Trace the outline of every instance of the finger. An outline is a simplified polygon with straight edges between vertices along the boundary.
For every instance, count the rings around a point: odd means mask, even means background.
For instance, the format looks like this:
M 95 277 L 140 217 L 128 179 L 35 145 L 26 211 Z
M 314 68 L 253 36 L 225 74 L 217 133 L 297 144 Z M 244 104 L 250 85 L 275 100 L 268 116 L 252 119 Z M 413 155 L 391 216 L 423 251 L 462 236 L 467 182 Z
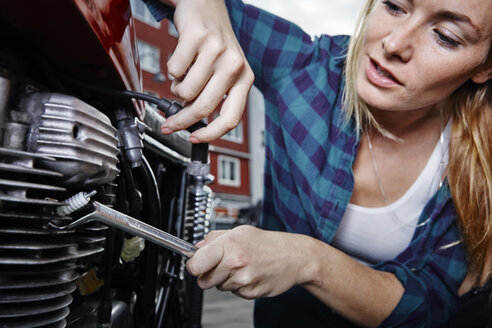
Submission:
M 214 244 L 210 244 L 198 249 L 194 255 L 187 261 L 186 266 L 189 272 L 194 276 L 199 276 L 204 274 L 208 272 L 217 266 L 222 260 L 224 253 L 224 251 L 221 245 Z
M 214 231 L 210 231 L 204 239 L 196 244 L 195 246 L 199 247 L 200 248 L 210 243 L 228 231 L 229 230 L 212 230 Z
M 243 286 L 236 282 L 233 277 L 233 274 L 231 274 L 228 278 L 221 283 L 216 285 L 218 290 L 225 291 L 233 291 L 231 292 L 237 291 Z
M 254 280 L 252 275 L 248 273 L 249 269 L 242 267 L 231 270 L 231 274 L 229 278 L 222 283 L 219 287 L 224 290 L 237 291 L 241 289 L 243 290 L 247 288 L 251 289 L 256 284 Z
M 163 127 L 171 129 L 173 131 L 177 131 L 185 129 L 201 119 L 210 116 L 217 106 L 222 100 L 225 93 L 226 93 L 230 86 L 231 81 L 226 81 L 219 74 L 215 74 L 209 81 L 203 90 L 193 103 L 192 103 L 176 114 L 170 117 L 164 122 Z
M 208 289 L 217 286 L 221 285 L 230 278 L 231 272 L 222 265 L 220 264 L 212 270 L 200 276 L 197 280 L 198 285 L 203 289 Z
M 240 120 L 246 106 L 247 98 L 251 85 L 245 84 L 240 84 L 231 88 L 221 108 L 220 116 L 213 121 L 205 128 L 200 129 L 192 133 L 190 137 L 194 142 L 209 142 L 219 138 L 226 133 L 236 127 Z
M 194 61 L 183 79 L 174 79 L 171 85 L 171 92 L 182 99 L 188 101 L 193 100 L 202 90 L 213 74 L 213 64 L 217 56 L 217 51 L 214 49 L 207 48 L 199 54 L 195 62 Z
M 184 34 L 179 36 L 178 43 L 170 59 L 168 60 L 167 65 L 168 73 L 177 78 L 181 78 L 186 72 L 190 66 L 197 55 L 198 49 L 198 43 L 193 39 L 188 37 L 189 34 L 184 33 Z
M 235 291 L 234 292 L 235 295 L 248 300 L 252 300 L 260 297 L 260 296 L 255 290 L 248 286 L 244 287 L 242 287 L 238 289 Z

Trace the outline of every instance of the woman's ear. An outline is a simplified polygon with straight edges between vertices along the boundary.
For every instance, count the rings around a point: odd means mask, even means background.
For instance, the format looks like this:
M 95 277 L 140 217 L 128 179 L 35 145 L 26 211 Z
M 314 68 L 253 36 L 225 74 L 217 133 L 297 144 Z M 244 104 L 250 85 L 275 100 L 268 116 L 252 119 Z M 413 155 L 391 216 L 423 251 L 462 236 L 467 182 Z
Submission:
M 482 70 L 474 74 L 471 79 L 472 79 L 473 82 L 477 84 L 482 84 L 486 82 L 492 78 L 492 67 L 489 67 L 489 68 Z

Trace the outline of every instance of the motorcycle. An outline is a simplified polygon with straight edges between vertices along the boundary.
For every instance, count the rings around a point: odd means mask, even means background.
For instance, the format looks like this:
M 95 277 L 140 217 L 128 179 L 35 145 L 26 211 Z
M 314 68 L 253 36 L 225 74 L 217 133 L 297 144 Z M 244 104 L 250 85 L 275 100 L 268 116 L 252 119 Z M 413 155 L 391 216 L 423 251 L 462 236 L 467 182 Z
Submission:
M 213 193 L 207 185 L 214 179 L 208 173 L 208 144 L 191 145 L 187 140 L 187 131 L 164 137 L 159 131 L 165 115 L 172 115 L 180 109 L 179 104 L 143 94 L 134 27 L 128 0 L 49 0 L 39 1 L 18 0 L 0 2 L 0 327 L 201 327 L 202 292 L 185 268 L 186 256 L 135 237 L 132 231 L 143 231 L 143 226 L 164 231 L 193 245 L 208 233 Z M 142 224 L 122 231 L 121 226 L 90 220 L 76 227 L 69 225 L 81 218 L 92 217 L 102 209 L 118 218 L 124 217 Z M 190 130 L 202 127 L 204 123 L 198 122 Z M 149 239 L 144 231 L 140 236 Z

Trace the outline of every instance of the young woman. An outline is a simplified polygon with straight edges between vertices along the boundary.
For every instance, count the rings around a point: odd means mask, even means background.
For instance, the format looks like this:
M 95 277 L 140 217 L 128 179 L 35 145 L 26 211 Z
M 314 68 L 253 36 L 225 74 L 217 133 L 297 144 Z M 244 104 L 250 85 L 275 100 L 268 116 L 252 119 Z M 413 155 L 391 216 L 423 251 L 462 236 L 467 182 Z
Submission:
M 293 24 L 235 0 L 168 0 L 167 4 L 175 7 L 174 20 L 179 33 L 178 46 L 168 64 L 169 72 L 176 77 L 171 90 L 187 102 L 187 108 L 164 124 L 162 133 L 177 131 L 208 115 L 227 94 L 219 117 L 206 128 L 195 132 L 190 139 L 194 142 L 208 141 L 218 137 L 236 125 L 242 113 L 247 93 L 253 81 L 266 97 L 266 147 L 265 192 L 262 228 L 245 227 L 210 233 L 187 265 L 203 288 L 217 287 L 247 298 L 256 298 L 255 321 L 256 326 L 309 327 L 349 324 L 376 326 L 438 327 L 444 325 L 459 307 L 459 295 L 490 280 L 492 268 L 490 250 L 492 187 L 492 3 L 488 0 L 368 0 L 354 36 L 322 36 L 313 40 Z M 156 15 L 164 12 L 154 1 L 146 0 Z

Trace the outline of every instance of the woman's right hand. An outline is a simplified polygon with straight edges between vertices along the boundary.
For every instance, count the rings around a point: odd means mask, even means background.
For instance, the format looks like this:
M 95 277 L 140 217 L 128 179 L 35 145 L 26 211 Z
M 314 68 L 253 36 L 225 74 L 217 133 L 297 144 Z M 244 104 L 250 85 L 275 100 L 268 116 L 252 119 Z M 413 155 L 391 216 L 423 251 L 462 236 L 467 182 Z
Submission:
M 174 22 L 179 35 L 177 47 L 168 62 L 168 71 L 174 78 L 171 87 L 171 92 L 185 101 L 185 107 L 182 111 L 166 120 L 162 127 L 162 133 L 167 134 L 184 129 L 201 119 L 209 116 L 224 98 L 219 117 L 209 123 L 208 127 L 197 130 L 190 137 L 190 142 L 208 142 L 220 137 L 235 127 L 239 122 L 245 108 L 247 96 L 254 80 L 254 75 L 236 38 L 232 29 L 226 7 L 223 0 L 174 0 L 176 10 L 174 16 Z

